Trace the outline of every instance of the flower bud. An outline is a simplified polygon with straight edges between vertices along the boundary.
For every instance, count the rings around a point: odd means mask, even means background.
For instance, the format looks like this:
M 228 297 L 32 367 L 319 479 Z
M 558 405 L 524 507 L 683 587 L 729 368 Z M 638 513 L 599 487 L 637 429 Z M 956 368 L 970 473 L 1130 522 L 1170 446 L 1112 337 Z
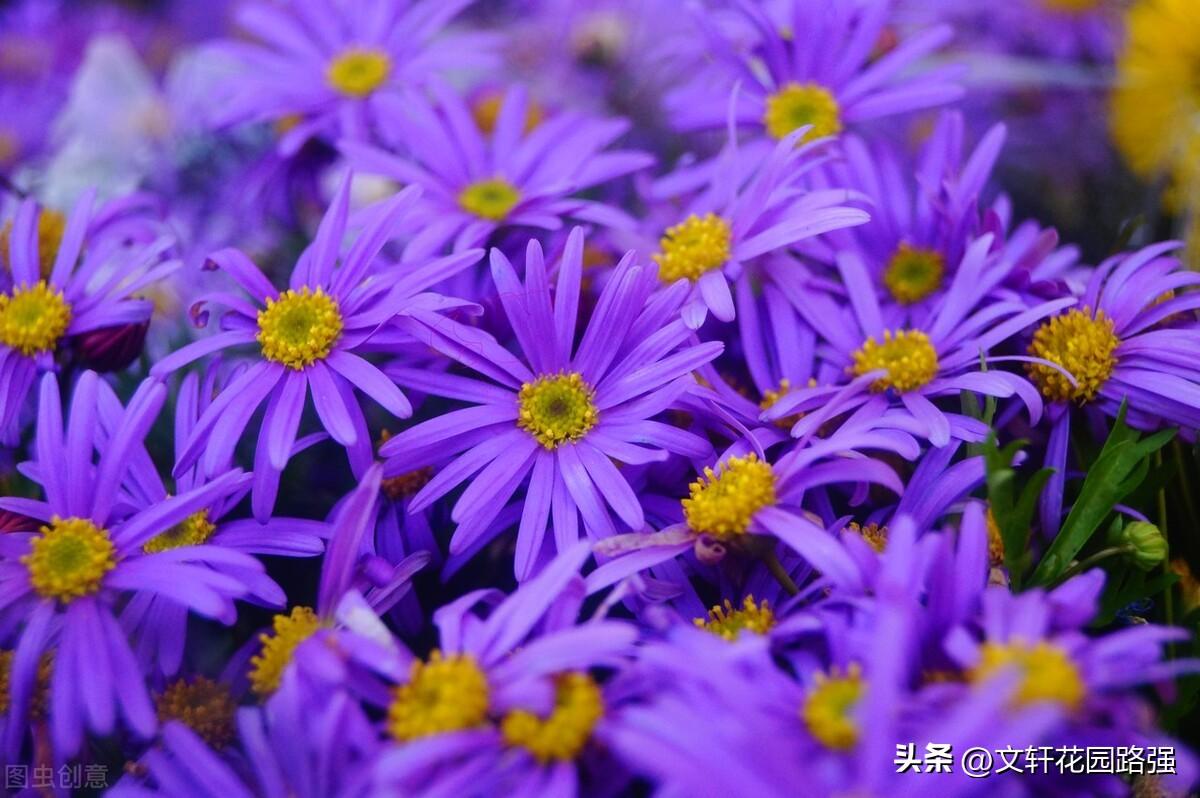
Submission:
M 1135 522 L 1126 526 L 1122 531 L 1120 537 L 1121 543 L 1130 549 L 1128 557 L 1136 566 L 1144 570 L 1150 570 L 1164 561 L 1168 553 L 1168 543 L 1158 528 L 1154 524 L 1143 522 Z

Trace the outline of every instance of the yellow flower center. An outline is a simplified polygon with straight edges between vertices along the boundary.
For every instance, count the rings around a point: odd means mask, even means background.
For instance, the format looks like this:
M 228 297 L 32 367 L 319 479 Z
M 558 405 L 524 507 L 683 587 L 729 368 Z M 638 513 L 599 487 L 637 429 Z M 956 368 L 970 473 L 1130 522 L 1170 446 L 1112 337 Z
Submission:
M 469 185 L 460 192 L 458 199 L 460 207 L 467 212 L 484 219 L 499 221 L 505 219 L 521 200 L 520 192 L 513 184 L 501 177 L 477 181 Z
M 48 209 L 43 209 L 38 216 L 37 225 L 37 253 L 40 275 L 44 279 L 50 276 L 65 230 L 67 220 L 64 214 Z M 0 264 L 11 271 L 10 254 L 11 235 L 13 224 L 8 220 L 0 230 Z
M 789 82 L 767 99 L 763 122 L 769 134 L 778 140 L 805 126 L 812 126 L 803 141 L 835 135 L 843 129 L 839 104 L 831 92 L 818 84 Z
M 594 391 L 577 372 L 541 376 L 531 383 L 525 383 L 518 394 L 519 410 L 517 425 L 532 435 L 544 448 L 552 450 L 564 443 L 579 441 L 595 426 L 598 420 Z
M 726 599 L 723 606 L 714 606 L 709 610 L 707 618 L 695 618 L 693 622 L 697 626 L 730 641 L 737 639 L 743 631 L 761 635 L 765 634 L 775 625 L 776 620 L 766 600 L 756 603 L 752 595 L 748 595 L 744 599 L 740 608 L 734 609 L 730 601 Z
M 1003 539 L 992 509 L 989 507 L 985 516 L 988 544 L 989 566 L 998 567 L 1004 565 L 1005 555 L 1005 549 Z
M 889 389 L 902 393 L 922 387 L 932 381 L 937 374 L 939 366 L 937 354 L 929 338 L 925 333 L 915 330 L 900 330 L 893 332 L 889 330 L 884 332 L 883 341 L 879 342 L 872 335 L 853 356 L 853 364 L 850 369 L 852 374 L 859 376 L 878 370 L 883 370 L 887 373 L 871 384 L 871 389 L 876 392 L 883 392 Z
M 1046 365 L 1030 364 L 1027 368 L 1031 377 L 1047 398 L 1059 401 L 1073 400 L 1082 403 L 1092 400 L 1100 389 L 1111 376 L 1117 363 L 1115 352 L 1120 342 L 1115 333 L 1113 321 L 1099 311 L 1094 317 L 1089 308 L 1072 310 L 1054 317 L 1042 324 L 1035 333 L 1029 351 L 1031 355 L 1056 363 L 1072 375 L 1077 383 L 1073 385 L 1061 371 Z
M 367 48 L 350 48 L 341 53 L 329 64 L 326 75 L 329 84 L 340 93 L 349 97 L 362 99 L 369 96 L 387 80 L 392 70 L 392 62 L 387 54 L 379 50 Z
M 494 132 L 504 101 L 504 93 L 495 91 L 490 91 L 477 98 L 472 105 L 472 115 L 477 126 L 482 132 L 489 135 Z M 541 105 L 533 100 L 526 103 L 526 109 L 523 132 L 527 134 L 536 128 L 544 120 L 544 111 Z
M 858 742 L 860 731 L 853 713 L 866 691 L 858 664 L 852 664 L 843 676 L 835 672 L 829 675 L 818 674 L 815 684 L 806 697 L 801 710 L 801 716 L 810 734 L 828 748 L 841 751 L 852 749 Z
M 852 521 L 847 525 L 846 530 L 859 535 L 876 553 L 883 553 L 887 547 L 888 537 L 888 530 L 886 526 L 881 527 L 878 523 L 872 522 L 864 526 Z
M 218 750 L 228 747 L 234 741 L 236 728 L 235 721 L 237 706 L 227 686 L 202 676 L 190 682 L 180 679 L 170 684 L 156 700 L 157 715 L 161 722 L 176 720 L 182 722 L 198 735 L 211 747 Z
M 587 673 L 573 672 L 556 676 L 555 705 L 549 716 L 543 718 L 525 710 L 515 710 L 506 714 L 501 722 L 501 734 L 509 746 L 524 748 L 543 764 L 553 760 L 568 761 L 576 759 L 591 737 L 593 730 L 605 712 L 601 689 Z
M 320 288 L 313 292 L 307 286 L 297 290 L 284 291 L 277 300 L 266 299 L 266 309 L 258 311 L 257 318 L 259 330 L 257 337 L 264 357 L 297 370 L 302 370 L 316 361 L 326 358 L 343 331 L 343 322 L 338 303 Z
M 659 267 L 659 277 L 662 282 L 669 284 L 683 278 L 694 281 L 710 271 L 720 268 L 730 260 L 732 232 L 729 222 L 712 212 L 700 217 L 692 213 L 682 222 L 667 229 L 660 241 L 660 252 L 652 257 Z
M 717 471 L 705 467 L 704 474 L 689 486 L 689 498 L 682 500 L 683 513 L 690 529 L 699 534 L 706 534 L 725 540 L 745 533 L 755 513 L 761 509 L 776 504 L 775 476 L 769 463 L 759 460 L 755 453 L 742 457 L 731 457 Z
M 918 248 L 905 244 L 901 244 L 891 258 L 884 272 L 883 281 L 896 302 L 907 305 L 921 301 L 936 291 L 941 287 L 944 273 L 944 259 L 940 253 L 932 249 Z
M 76 598 L 92 594 L 97 591 L 104 576 L 115 567 L 115 548 L 107 532 L 89 520 L 75 517 L 63 518 L 54 515 L 49 525 L 41 526 L 38 536 L 32 539 L 29 552 L 20 559 L 28 570 L 31 584 L 38 595 L 68 603 Z
M 32 356 L 39 353 L 53 351 L 69 326 L 72 316 L 71 308 L 60 291 L 43 280 L 32 286 L 22 285 L 15 288 L 11 294 L 0 294 L 0 342 L 26 356 Z
M 206 543 L 215 532 L 216 526 L 210 521 L 207 510 L 201 510 L 170 529 L 153 537 L 143 545 L 143 551 L 147 553 L 156 553 L 186 546 L 200 545 Z
M 434 471 L 432 465 L 382 480 L 381 489 L 386 496 L 394 501 L 399 500 L 413 496 L 421 490 L 432 478 Z
M 297 605 L 289 614 L 278 614 L 274 616 L 272 633 L 260 633 L 259 638 L 262 645 L 259 654 L 252 657 L 249 678 L 252 690 L 262 698 L 275 692 L 280 685 L 284 671 L 290 663 L 296 649 L 320 629 L 320 620 L 311 608 Z
M 1100 0 L 1042 0 L 1045 7 L 1053 11 L 1073 13 L 1079 13 L 1095 9 L 1099 6 Z
M 396 740 L 407 741 L 443 733 L 475 728 L 485 724 L 490 700 L 490 690 L 486 677 L 471 655 L 453 655 L 446 658 L 435 648 L 427 662 L 413 661 L 409 682 L 395 687 L 393 699 L 388 711 L 388 730 Z
M 1076 708 L 1084 698 L 1085 687 L 1078 669 L 1067 653 L 1057 646 L 1043 641 L 1032 646 L 1020 640 L 1014 639 L 1006 643 L 985 643 L 981 649 L 981 660 L 966 674 L 972 683 L 984 682 L 1002 670 L 1016 668 L 1022 677 L 1015 696 L 1016 705 L 1025 705 L 1036 702 L 1056 702 L 1068 708 Z

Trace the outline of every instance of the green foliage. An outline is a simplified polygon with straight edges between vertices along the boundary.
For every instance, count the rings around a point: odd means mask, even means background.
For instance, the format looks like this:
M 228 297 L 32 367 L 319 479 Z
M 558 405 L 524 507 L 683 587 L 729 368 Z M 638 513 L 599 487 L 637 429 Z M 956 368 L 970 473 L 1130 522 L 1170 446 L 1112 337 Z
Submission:
M 994 432 L 982 446 L 986 469 L 986 482 L 989 506 L 1003 542 L 1005 563 L 1013 590 L 1020 590 L 1030 563 L 1029 540 L 1033 517 L 1040 494 L 1050 476 L 1054 473 L 1052 469 L 1042 469 L 1033 474 L 1024 485 L 1017 485 L 1017 471 L 1012 467 L 1014 458 L 1027 442 L 1021 439 L 999 449 Z

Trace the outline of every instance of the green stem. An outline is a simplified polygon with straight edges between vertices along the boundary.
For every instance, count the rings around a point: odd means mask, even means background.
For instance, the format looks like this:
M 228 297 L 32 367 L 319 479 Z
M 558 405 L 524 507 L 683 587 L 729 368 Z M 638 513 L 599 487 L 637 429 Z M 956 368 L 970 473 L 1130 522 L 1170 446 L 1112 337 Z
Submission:
M 790 596 L 798 595 L 799 589 L 779 560 L 774 550 L 770 549 L 763 554 L 762 558 L 772 576 L 777 580 L 783 589 Z
M 1113 557 L 1131 554 L 1135 550 L 1130 546 L 1122 545 L 1106 548 L 1076 563 L 1061 574 L 1054 584 L 1056 586 L 1065 582 L 1075 576 L 1096 565 L 1100 562 Z
M 1157 495 L 1158 513 L 1158 528 L 1163 537 L 1167 541 L 1169 553 L 1170 547 L 1170 539 L 1168 535 L 1168 515 L 1165 486 L 1159 490 Z M 1171 581 L 1167 579 L 1163 592 L 1165 619 L 1168 626 L 1174 626 L 1173 585 Z M 1175 660 L 1175 646 L 1173 642 L 1168 642 L 1166 652 L 1168 660 Z M 1161 469 L 1163 465 L 1163 456 L 1160 449 L 1155 455 L 1156 468 Z M 1170 559 L 1169 554 L 1163 561 L 1162 566 L 1164 573 L 1170 574 Z M 1185 490 L 1185 495 L 1189 492 Z

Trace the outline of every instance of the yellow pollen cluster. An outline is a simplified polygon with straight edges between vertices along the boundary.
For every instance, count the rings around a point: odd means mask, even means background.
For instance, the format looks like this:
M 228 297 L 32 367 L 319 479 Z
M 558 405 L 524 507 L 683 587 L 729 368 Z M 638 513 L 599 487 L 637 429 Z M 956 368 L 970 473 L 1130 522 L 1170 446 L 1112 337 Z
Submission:
M 297 605 L 289 614 L 278 614 L 274 616 L 272 633 L 260 633 L 259 638 L 262 645 L 260 652 L 251 659 L 251 668 L 248 675 L 252 690 L 262 698 L 275 692 L 280 685 L 284 671 L 290 663 L 297 647 L 314 635 L 320 627 L 320 620 L 311 608 Z
M 549 716 L 545 718 L 524 710 L 511 711 L 502 718 L 500 729 L 505 742 L 510 746 L 524 748 L 543 764 L 553 760 L 568 761 L 576 759 L 591 737 L 593 730 L 604 713 L 603 697 L 600 688 L 588 674 L 579 671 L 557 675 L 555 705 Z
M 504 101 L 504 94 L 497 91 L 490 91 L 477 98 L 472 105 L 471 109 L 473 118 L 478 128 L 484 133 L 489 135 L 494 132 Z M 526 108 L 523 131 L 527 134 L 536 128 L 544 120 L 544 111 L 541 105 L 534 101 L 528 101 Z
M 999 567 L 1004 564 L 1005 554 L 1005 548 L 998 524 L 992 511 L 989 506 L 985 516 L 988 541 L 988 548 L 989 564 L 993 567 Z
M 97 592 L 104 576 L 115 567 L 115 548 L 107 532 L 89 520 L 75 517 L 63 518 L 54 515 L 49 525 L 42 526 L 30 544 L 30 552 L 22 557 L 21 561 L 28 570 L 31 584 L 38 595 L 68 603 L 76 598 Z
M 235 717 L 237 705 L 226 686 L 202 676 L 190 682 L 180 679 L 170 684 L 156 700 L 157 715 L 161 722 L 176 720 L 185 724 L 211 747 L 217 750 L 225 748 L 233 742 L 235 735 Z
M 69 326 L 72 316 L 71 308 L 60 290 L 49 285 L 43 280 L 32 286 L 22 284 L 14 289 L 12 293 L 0 294 L 0 342 L 26 356 L 32 356 L 39 353 L 53 351 Z
M 789 82 L 766 99 L 763 123 L 770 135 L 780 140 L 803 126 L 812 126 L 803 140 L 810 140 L 838 134 L 843 129 L 840 106 L 831 92 L 818 84 Z
M 902 393 L 922 387 L 932 381 L 937 374 L 939 366 L 937 354 L 930 339 L 925 333 L 915 330 L 900 330 L 893 332 L 888 330 L 884 332 L 883 341 L 879 343 L 872 335 L 853 355 L 853 364 L 850 369 L 852 374 L 859 376 L 878 370 L 885 370 L 886 374 L 871 384 L 871 389 L 876 392 L 883 392 L 890 389 Z
M 62 213 L 48 209 L 40 211 L 37 222 L 37 253 L 40 275 L 44 280 L 50 276 L 65 230 L 67 219 Z M 0 264 L 11 271 L 10 254 L 12 222 L 8 220 L 0 230 Z
M 904 305 L 916 303 L 928 297 L 941 287 L 944 274 L 944 258 L 940 253 L 932 249 L 912 247 L 906 243 L 901 243 L 890 260 L 883 274 L 884 283 L 895 300 Z
M 170 529 L 153 537 L 143 545 L 143 551 L 147 553 L 156 553 L 186 546 L 199 545 L 206 543 L 215 532 L 216 526 L 210 521 L 207 510 L 201 510 Z
M 369 96 L 387 80 L 392 70 L 392 62 L 388 55 L 380 50 L 365 48 L 350 48 L 343 52 L 330 62 L 326 74 L 329 84 L 336 90 L 346 96 L 360 99 Z
M 1086 402 L 1092 400 L 1111 375 L 1117 363 L 1115 352 L 1120 343 L 1115 333 L 1113 321 L 1100 311 L 1093 316 L 1089 308 L 1069 311 L 1054 317 L 1041 325 L 1035 333 L 1029 349 L 1030 354 L 1057 364 L 1073 376 L 1077 384 L 1073 385 L 1062 372 L 1047 365 L 1029 364 L 1027 368 L 1033 381 L 1039 386 L 1043 395 L 1052 400 Z
M 801 709 L 801 717 L 811 735 L 828 748 L 841 751 L 852 749 L 859 740 L 859 728 L 853 714 L 865 692 L 865 685 L 861 677 L 861 668 L 853 663 L 842 676 L 835 671 L 829 675 L 821 674 L 817 675 L 815 684 L 806 697 Z
M 517 206 L 521 199 L 520 191 L 510 182 L 499 177 L 474 182 L 466 187 L 459 193 L 458 202 L 462 209 L 476 216 L 493 221 L 502 221 Z
M 475 728 L 485 724 L 490 701 L 490 689 L 485 675 L 471 655 L 453 655 L 445 658 L 440 651 L 435 649 L 427 662 L 414 661 L 408 682 L 395 688 L 387 719 L 388 730 L 396 740 L 407 741 L 443 733 Z
M 734 609 L 730 601 L 726 599 L 723 606 L 714 606 L 709 610 L 707 618 L 695 618 L 693 622 L 697 626 L 730 641 L 737 639 L 743 631 L 761 635 L 766 634 L 777 622 L 766 600 L 756 603 L 752 595 L 747 595 L 738 609 Z
M 1016 705 L 1025 705 L 1036 702 L 1054 702 L 1073 709 L 1081 703 L 1085 694 L 1085 687 L 1078 669 L 1067 653 L 1059 647 L 1044 641 L 1031 645 L 1019 639 L 1013 639 L 1006 643 L 986 643 L 982 646 L 980 661 L 968 671 L 968 678 L 973 683 L 984 682 L 1002 670 L 1015 667 L 1022 677 L 1014 698 Z
M 1057 11 L 1069 13 L 1079 13 L 1095 9 L 1099 6 L 1101 0 L 1042 0 L 1045 7 L 1053 11 Z
M 660 253 L 654 255 L 653 260 L 659 265 L 659 277 L 662 282 L 670 284 L 684 278 L 694 282 L 710 271 L 720 268 L 729 261 L 731 254 L 732 231 L 729 222 L 712 212 L 702 216 L 690 215 L 682 222 L 667 229 L 660 241 Z
M 388 498 L 395 501 L 413 496 L 423 488 L 431 479 L 434 473 L 433 466 L 426 466 L 382 481 L 381 489 Z
M 297 291 L 289 290 L 282 293 L 278 299 L 267 299 L 265 308 L 257 313 L 259 331 L 256 337 L 264 357 L 299 371 L 328 356 L 343 331 L 343 322 L 338 303 L 320 288 L 313 292 L 306 286 Z
M 689 486 L 689 498 L 682 500 L 683 513 L 690 529 L 697 534 L 706 534 L 721 540 L 726 540 L 745 533 L 755 513 L 761 509 L 776 504 L 775 476 L 769 463 L 759 460 L 755 453 L 742 457 L 731 457 L 717 471 L 705 467 L 704 474 Z
M 852 521 L 846 526 L 846 530 L 860 536 L 876 553 L 883 553 L 887 547 L 888 537 L 888 527 L 872 522 L 864 526 Z
M 519 407 L 517 425 L 532 435 L 544 448 L 552 450 L 565 443 L 578 441 L 598 423 L 598 412 L 594 402 L 595 392 L 577 372 L 541 376 L 533 382 L 523 384 L 518 395 Z

